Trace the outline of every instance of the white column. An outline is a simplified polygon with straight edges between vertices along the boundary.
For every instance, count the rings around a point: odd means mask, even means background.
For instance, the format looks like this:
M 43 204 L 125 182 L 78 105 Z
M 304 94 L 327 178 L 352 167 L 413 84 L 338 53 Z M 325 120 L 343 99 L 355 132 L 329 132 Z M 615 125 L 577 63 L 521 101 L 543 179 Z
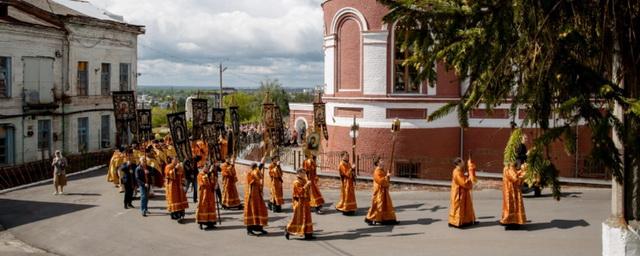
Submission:
M 363 52 L 363 93 L 366 95 L 386 95 L 387 89 L 387 67 L 388 59 L 387 61 L 388 31 L 383 31 L 381 32 L 362 32 Z
M 330 35 L 325 37 L 323 46 L 324 50 L 324 81 L 325 85 L 324 92 L 325 94 L 329 94 L 331 95 L 335 93 L 335 52 L 336 40 L 334 35 Z

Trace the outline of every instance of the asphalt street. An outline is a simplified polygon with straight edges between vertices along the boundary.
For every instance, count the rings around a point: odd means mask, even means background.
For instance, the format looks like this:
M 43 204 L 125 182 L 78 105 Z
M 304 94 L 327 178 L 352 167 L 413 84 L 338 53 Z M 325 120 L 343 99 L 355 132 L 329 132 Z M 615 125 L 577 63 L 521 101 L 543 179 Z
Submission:
M 269 215 L 269 235 L 262 237 L 248 237 L 242 222 L 242 211 L 222 211 L 223 223 L 214 231 L 202 231 L 194 221 L 195 204 L 190 202 L 185 225 L 172 221 L 165 210 L 165 200 L 160 190 L 150 202 L 151 215 L 143 218 L 138 209 L 122 209 L 122 195 L 111 184 L 107 184 L 103 169 L 71 179 L 65 191 L 66 195 L 54 196 L 52 185 L 43 185 L 0 195 L 0 223 L 6 230 L 0 236 L 9 236 L 26 250 L 0 250 L 2 255 L 123 255 L 323 255 L 567 255 L 601 255 L 601 222 L 608 217 L 611 197 L 610 189 L 582 188 L 567 188 L 559 202 L 547 195 L 539 198 L 525 198 L 525 208 L 529 222 L 523 230 L 507 231 L 497 223 L 501 213 L 501 191 L 490 189 L 473 192 L 475 213 L 481 224 L 465 229 L 454 229 L 447 226 L 449 192 L 428 192 L 424 191 L 392 192 L 392 198 L 400 224 L 396 226 L 367 226 L 363 220 L 371 200 L 371 191 L 357 191 L 358 216 L 348 217 L 332 210 L 340 192 L 333 190 L 322 191 L 328 202 L 322 215 L 313 215 L 316 241 L 285 240 L 283 229 L 290 217 L 290 200 L 286 201 L 283 213 Z M 290 191 L 285 191 L 285 198 L 290 198 Z M 5 248 L 12 243 L 4 241 Z

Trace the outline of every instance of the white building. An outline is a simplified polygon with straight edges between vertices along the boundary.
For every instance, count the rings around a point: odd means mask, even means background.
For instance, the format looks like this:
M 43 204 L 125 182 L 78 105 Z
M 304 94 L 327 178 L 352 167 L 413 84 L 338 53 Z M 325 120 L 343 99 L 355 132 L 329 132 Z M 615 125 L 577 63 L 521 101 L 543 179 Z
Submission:
M 0 165 L 11 165 L 47 158 L 55 149 L 70 154 L 112 149 L 115 135 L 112 101 L 109 92 L 120 90 L 136 90 L 137 36 L 144 33 L 144 27 L 124 23 L 122 18 L 100 9 L 85 1 L 61 0 L 0 0 Z

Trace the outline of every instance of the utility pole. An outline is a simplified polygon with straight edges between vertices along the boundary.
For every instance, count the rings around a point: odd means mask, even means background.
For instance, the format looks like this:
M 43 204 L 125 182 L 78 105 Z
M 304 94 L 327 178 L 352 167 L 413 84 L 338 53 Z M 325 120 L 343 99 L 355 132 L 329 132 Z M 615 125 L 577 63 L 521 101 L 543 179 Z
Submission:
M 223 88 L 222 77 L 223 73 L 227 68 L 228 67 L 223 67 L 223 65 L 221 61 L 219 64 L 219 82 L 220 86 L 219 99 L 219 108 L 223 108 Z

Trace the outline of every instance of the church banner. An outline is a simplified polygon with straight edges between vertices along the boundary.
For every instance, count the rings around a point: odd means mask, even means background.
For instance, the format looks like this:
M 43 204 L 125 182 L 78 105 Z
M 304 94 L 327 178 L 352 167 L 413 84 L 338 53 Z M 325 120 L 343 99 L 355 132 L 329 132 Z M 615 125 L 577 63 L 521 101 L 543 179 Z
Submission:
M 137 110 L 137 121 L 138 135 L 140 139 L 141 142 L 148 141 L 146 140 L 151 140 L 153 136 L 152 131 L 152 113 L 150 109 L 140 109 L 142 110 Z
M 207 99 L 191 99 L 193 117 L 192 126 L 192 133 L 194 138 L 199 139 L 203 137 L 202 125 L 207 122 L 208 110 L 208 103 Z
M 177 112 L 179 113 L 167 114 L 167 118 L 172 138 L 177 155 L 180 161 L 184 161 L 188 159 L 192 159 L 192 155 L 189 138 L 189 132 L 187 126 L 186 117 L 185 112 Z
M 116 142 L 118 146 L 128 145 L 137 140 L 136 136 L 138 132 L 136 114 L 136 101 L 134 91 L 113 91 L 112 96 L 114 114 L 116 125 Z
M 212 111 L 212 121 L 219 132 L 224 132 L 225 130 L 225 121 L 226 109 L 222 108 L 213 108 Z
M 207 143 L 209 154 L 209 158 L 219 161 L 222 161 L 220 146 L 218 142 L 219 132 L 217 128 L 215 123 L 211 122 L 205 122 L 202 127 L 204 138 Z

